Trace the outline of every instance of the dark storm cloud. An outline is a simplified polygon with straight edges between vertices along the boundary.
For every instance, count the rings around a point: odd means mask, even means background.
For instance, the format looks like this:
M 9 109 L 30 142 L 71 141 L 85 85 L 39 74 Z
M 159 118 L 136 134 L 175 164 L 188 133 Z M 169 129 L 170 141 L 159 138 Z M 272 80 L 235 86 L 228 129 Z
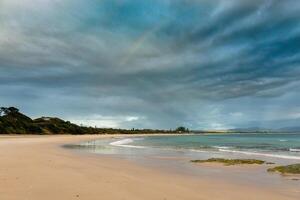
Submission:
M 248 125 L 244 121 L 254 121 L 254 119 L 271 120 L 258 118 L 263 114 L 270 116 L 277 110 L 292 106 L 299 108 L 299 103 L 288 104 L 289 100 L 300 97 L 295 90 L 299 86 L 300 68 L 300 3 L 290 0 L 283 1 L 271 0 L 240 1 L 236 0 L 212 0 L 141 1 L 135 0 L 114 1 L 55 0 L 57 1 L 26 0 L 22 3 L 15 0 L 5 0 L 0 2 L 0 88 L 3 94 L 0 103 L 6 105 L 13 104 L 35 116 L 42 114 L 57 115 L 90 124 L 130 127 L 154 127 L 168 128 L 181 124 L 196 128 L 222 128 Z M 250 103 L 258 98 L 262 108 L 273 102 L 277 105 L 275 111 L 271 109 L 252 112 L 257 105 Z M 296 112 L 289 111 L 286 116 L 298 116 Z M 244 105 L 248 106 L 233 106 L 233 102 Z

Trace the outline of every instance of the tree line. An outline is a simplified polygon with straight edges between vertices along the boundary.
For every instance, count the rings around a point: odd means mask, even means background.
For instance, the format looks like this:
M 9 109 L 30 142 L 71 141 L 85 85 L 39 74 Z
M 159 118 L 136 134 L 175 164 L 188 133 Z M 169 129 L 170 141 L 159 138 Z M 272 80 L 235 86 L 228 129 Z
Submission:
M 72 123 L 58 118 L 48 117 L 41 117 L 36 119 L 32 119 L 29 117 L 21 113 L 18 108 L 12 107 L 0 107 L 0 134 L 79 134 L 141 134 L 148 134 L 161 133 L 165 134 L 172 133 L 186 133 L 191 132 L 186 127 L 181 126 L 174 130 L 147 129 L 125 129 L 105 128 L 101 128 L 81 126 Z

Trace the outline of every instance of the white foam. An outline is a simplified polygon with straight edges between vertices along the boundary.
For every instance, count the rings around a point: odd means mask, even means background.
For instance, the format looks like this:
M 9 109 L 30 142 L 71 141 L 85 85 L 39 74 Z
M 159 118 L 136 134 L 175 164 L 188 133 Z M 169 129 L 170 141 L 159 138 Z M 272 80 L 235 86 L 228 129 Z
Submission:
M 189 149 L 189 151 L 193 152 L 204 153 L 208 153 L 210 151 L 206 151 L 194 149 Z
M 300 149 L 296 149 L 290 148 L 289 151 L 294 152 L 300 152 Z
M 287 142 L 289 140 L 281 139 L 278 141 L 283 142 Z
M 219 149 L 219 151 L 223 152 L 236 153 L 248 155 L 263 156 L 267 157 L 280 158 L 285 159 L 300 160 L 300 157 L 296 156 L 292 156 L 276 154 L 261 153 L 255 152 L 242 151 L 232 150 L 223 149 Z
M 214 148 L 221 149 L 230 149 L 232 147 L 224 146 L 213 146 Z
M 140 146 L 128 145 L 129 144 L 133 142 L 134 142 L 134 140 L 130 138 L 125 138 L 127 139 L 118 140 L 120 141 L 111 142 L 110 145 L 115 146 L 121 147 L 134 148 L 145 148 L 144 146 Z

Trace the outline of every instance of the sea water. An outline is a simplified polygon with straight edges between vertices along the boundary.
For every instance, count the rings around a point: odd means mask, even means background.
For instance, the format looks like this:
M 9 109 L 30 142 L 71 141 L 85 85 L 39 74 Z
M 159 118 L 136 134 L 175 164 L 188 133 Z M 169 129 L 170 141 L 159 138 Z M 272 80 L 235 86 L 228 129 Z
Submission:
M 248 155 L 260 155 L 264 156 L 291 159 L 300 159 L 300 134 L 214 134 L 212 135 L 199 135 L 177 136 L 160 136 L 146 137 L 142 140 L 133 140 L 131 144 L 132 145 L 142 146 L 156 148 L 160 148 L 181 149 L 199 151 L 215 151 L 231 153 L 238 153 Z
M 80 148 L 85 148 L 96 153 L 125 155 L 133 157 L 137 156 L 140 154 L 144 155 L 183 156 L 191 158 L 229 157 L 230 158 L 235 157 L 258 158 L 268 160 L 279 160 L 283 163 L 291 163 L 300 162 L 300 134 L 295 133 L 283 134 L 276 133 L 269 134 L 257 133 L 241 134 L 205 134 L 183 135 L 146 136 L 142 137 L 125 137 L 102 140 L 91 141 L 80 144 Z

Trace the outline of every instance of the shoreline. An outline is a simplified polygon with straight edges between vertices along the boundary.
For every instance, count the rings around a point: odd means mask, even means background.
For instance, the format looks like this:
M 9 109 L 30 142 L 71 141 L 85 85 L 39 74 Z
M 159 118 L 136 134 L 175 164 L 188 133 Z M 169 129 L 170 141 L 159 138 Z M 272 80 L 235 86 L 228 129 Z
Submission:
M 32 200 L 39 199 L 47 200 L 54 199 L 110 199 L 201 199 L 218 199 L 222 200 L 233 199 L 241 200 L 245 199 L 266 200 L 264 199 L 281 200 L 291 200 L 300 198 L 300 191 L 296 191 L 292 194 L 288 191 L 279 191 L 275 189 L 265 188 L 245 185 L 224 180 L 219 180 L 218 176 L 209 178 L 205 177 L 200 178 L 152 168 L 141 166 L 125 159 L 118 159 L 111 156 L 101 156 L 89 153 L 80 153 L 77 151 L 63 148 L 62 145 L 71 144 L 98 139 L 117 137 L 123 137 L 150 136 L 148 135 L 137 135 L 84 135 L 76 136 L 72 135 L 38 136 L 0 136 L 0 199 L 11 200 L 28 199 Z M 238 169 L 230 168 L 233 172 Z
M 284 165 L 291 164 L 295 164 L 299 162 L 300 158 L 297 154 L 288 154 L 291 152 L 296 152 L 300 151 L 299 149 L 293 149 L 293 151 L 290 150 L 286 152 L 274 152 L 260 151 L 240 149 L 236 149 L 233 147 L 212 145 L 211 149 L 207 148 L 207 149 L 171 147 L 158 147 L 160 148 L 153 147 L 143 144 L 136 143 L 136 140 L 143 139 L 155 136 L 158 136 L 162 138 L 166 137 L 175 136 L 193 136 L 196 134 L 184 134 L 186 135 L 178 134 L 169 135 L 159 134 L 151 135 L 143 134 L 137 135 L 120 135 L 116 137 L 112 137 L 110 142 L 97 144 L 97 145 L 110 148 L 111 146 L 116 147 L 113 154 L 118 155 L 118 154 L 122 155 L 124 151 L 126 152 L 126 148 L 143 149 L 155 150 L 161 153 L 167 150 L 175 152 L 195 152 L 194 156 L 196 157 L 202 154 L 212 154 L 214 157 L 208 157 L 204 159 L 207 159 L 220 156 L 225 158 L 238 159 L 256 159 L 263 160 L 269 163 L 279 164 Z M 92 153 L 104 154 L 106 153 L 96 150 Z M 138 155 L 141 151 L 136 151 L 137 153 L 133 152 L 132 154 Z M 84 150 L 84 145 L 77 145 L 82 149 Z M 76 149 L 76 145 L 74 145 L 74 149 Z M 91 144 L 92 147 L 96 144 Z M 111 140 L 113 139 L 119 139 L 117 140 Z M 122 146 L 123 150 L 120 150 Z

